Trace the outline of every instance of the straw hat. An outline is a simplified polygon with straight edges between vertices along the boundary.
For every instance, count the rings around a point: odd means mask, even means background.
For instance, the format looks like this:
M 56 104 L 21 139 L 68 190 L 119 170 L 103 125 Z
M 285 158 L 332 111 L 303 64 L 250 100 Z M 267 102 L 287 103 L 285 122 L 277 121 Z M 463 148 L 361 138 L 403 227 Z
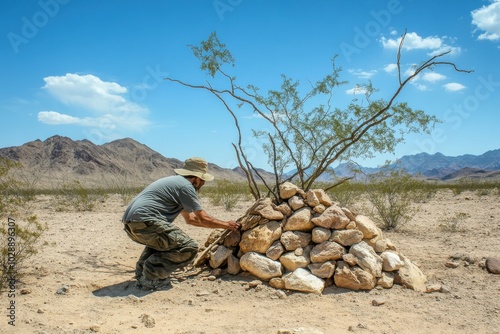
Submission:
M 178 174 L 184 176 L 196 176 L 205 181 L 210 181 L 214 179 L 213 175 L 207 173 L 208 169 L 208 165 L 206 161 L 202 158 L 196 157 L 192 157 L 185 160 L 183 167 L 179 169 L 173 169 Z

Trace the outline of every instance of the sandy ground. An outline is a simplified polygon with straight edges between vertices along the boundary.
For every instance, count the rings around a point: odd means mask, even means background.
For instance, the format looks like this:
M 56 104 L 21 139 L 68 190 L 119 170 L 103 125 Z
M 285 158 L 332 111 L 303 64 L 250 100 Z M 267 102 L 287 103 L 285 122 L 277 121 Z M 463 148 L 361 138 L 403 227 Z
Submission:
M 326 288 L 321 296 L 287 291 L 285 297 L 266 284 L 256 288 L 249 288 L 248 283 L 256 278 L 246 275 L 233 276 L 225 275 L 213 281 L 199 275 L 175 284 L 166 291 L 146 292 L 137 290 L 132 279 L 135 262 L 143 247 L 128 239 L 121 226 L 120 219 L 125 208 L 119 195 L 111 196 L 93 212 L 55 212 L 48 197 L 38 197 L 35 211 L 40 221 L 48 223 L 49 229 L 44 239 L 50 244 L 30 262 L 29 276 L 16 287 L 16 327 L 8 325 L 8 299 L 4 293 L 1 297 L 0 333 L 207 333 L 310 333 L 500 333 L 500 275 L 492 275 L 480 266 L 486 256 L 500 257 L 500 208 L 498 195 L 480 196 L 476 193 L 465 193 L 455 196 L 450 192 L 441 192 L 428 203 L 423 204 L 421 211 L 400 231 L 386 234 L 403 254 L 419 265 L 430 282 L 445 286 L 450 292 L 420 293 L 396 285 L 391 290 L 375 289 L 369 292 L 357 292 L 331 287 Z M 241 203 L 231 213 L 210 205 L 204 200 L 206 210 L 211 214 L 222 219 L 235 219 L 244 213 L 250 203 Z M 178 225 L 203 244 L 211 230 L 191 227 L 179 221 Z M 444 231 L 438 226 L 450 221 L 461 212 L 469 215 L 456 231 Z M 453 269 L 445 265 L 456 254 L 458 267 Z M 68 287 L 64 295 L 56 292 L 64 286 Z M 383 305 L 373 306 L 373 300 L 383 301 Z

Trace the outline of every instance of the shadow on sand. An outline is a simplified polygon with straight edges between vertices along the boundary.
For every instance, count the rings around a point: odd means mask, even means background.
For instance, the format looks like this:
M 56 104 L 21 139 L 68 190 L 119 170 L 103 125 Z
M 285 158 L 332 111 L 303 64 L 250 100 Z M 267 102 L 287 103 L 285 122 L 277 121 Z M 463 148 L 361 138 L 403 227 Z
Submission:
M 99 297 L 124 297 L 132 295 L 138 297 L 143 297 L 152 293 L 156 291 L 149 290 L 151 291 L 146 290 L 138 289 L 135 284 L 135 280 L 130 280 L 112 285 L 105 287 L 92 291 L 92 295 Z M 168 290 L 172 287 L 169 286 L 161 290 L 162 291 Z

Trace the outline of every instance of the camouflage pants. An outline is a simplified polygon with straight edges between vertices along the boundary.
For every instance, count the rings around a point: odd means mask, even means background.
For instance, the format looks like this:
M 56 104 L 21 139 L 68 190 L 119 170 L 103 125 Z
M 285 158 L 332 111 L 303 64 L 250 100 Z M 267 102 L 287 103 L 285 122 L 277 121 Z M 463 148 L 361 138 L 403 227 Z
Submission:
M 158 220 L 149 222 L 125 222 L 124 229 L 130 238 L 134 241 L 146 246 L 137 263 L 135 273 L 137 279 L 143 275 L 148 279 L 155 280 L 167 278 L 171 272 L 180 267 L 187 265 L 196 255 L 198 251 L 198 244 L 178 227 L 170 223 Z

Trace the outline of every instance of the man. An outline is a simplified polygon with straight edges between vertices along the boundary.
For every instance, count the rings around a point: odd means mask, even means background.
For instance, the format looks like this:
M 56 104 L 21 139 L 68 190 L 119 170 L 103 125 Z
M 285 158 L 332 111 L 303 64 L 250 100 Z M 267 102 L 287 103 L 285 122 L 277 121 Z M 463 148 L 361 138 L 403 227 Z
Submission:
M 198 198 L 197 193 L 206 181 L 211 181 L 214 177 L 207 173 L 208 167 L 207 162 L 201 158 L 194 157 L 186 160 L 182 168 L 174 170 L 177 175 L 162 178 L 154 182 L 144 189 L 130 204 L 126 210 L 123 217 L 124 230 L 132 240 L 146 246 L 137 263 L 135 274 L 138 288 L 157 290 L 169 285 L 168 277 L 171 272 L 178 268 L 188 264 L 196 255 L 198 251 L 198 243 L 172 223 L 180 213 L 187 224 L 201 227 L 214 228 L 221 228 L 235 230 L 240 229 L 240 224 L 233 220 L 227 221 L 222 221 L 210 216 L 203 210 Z

